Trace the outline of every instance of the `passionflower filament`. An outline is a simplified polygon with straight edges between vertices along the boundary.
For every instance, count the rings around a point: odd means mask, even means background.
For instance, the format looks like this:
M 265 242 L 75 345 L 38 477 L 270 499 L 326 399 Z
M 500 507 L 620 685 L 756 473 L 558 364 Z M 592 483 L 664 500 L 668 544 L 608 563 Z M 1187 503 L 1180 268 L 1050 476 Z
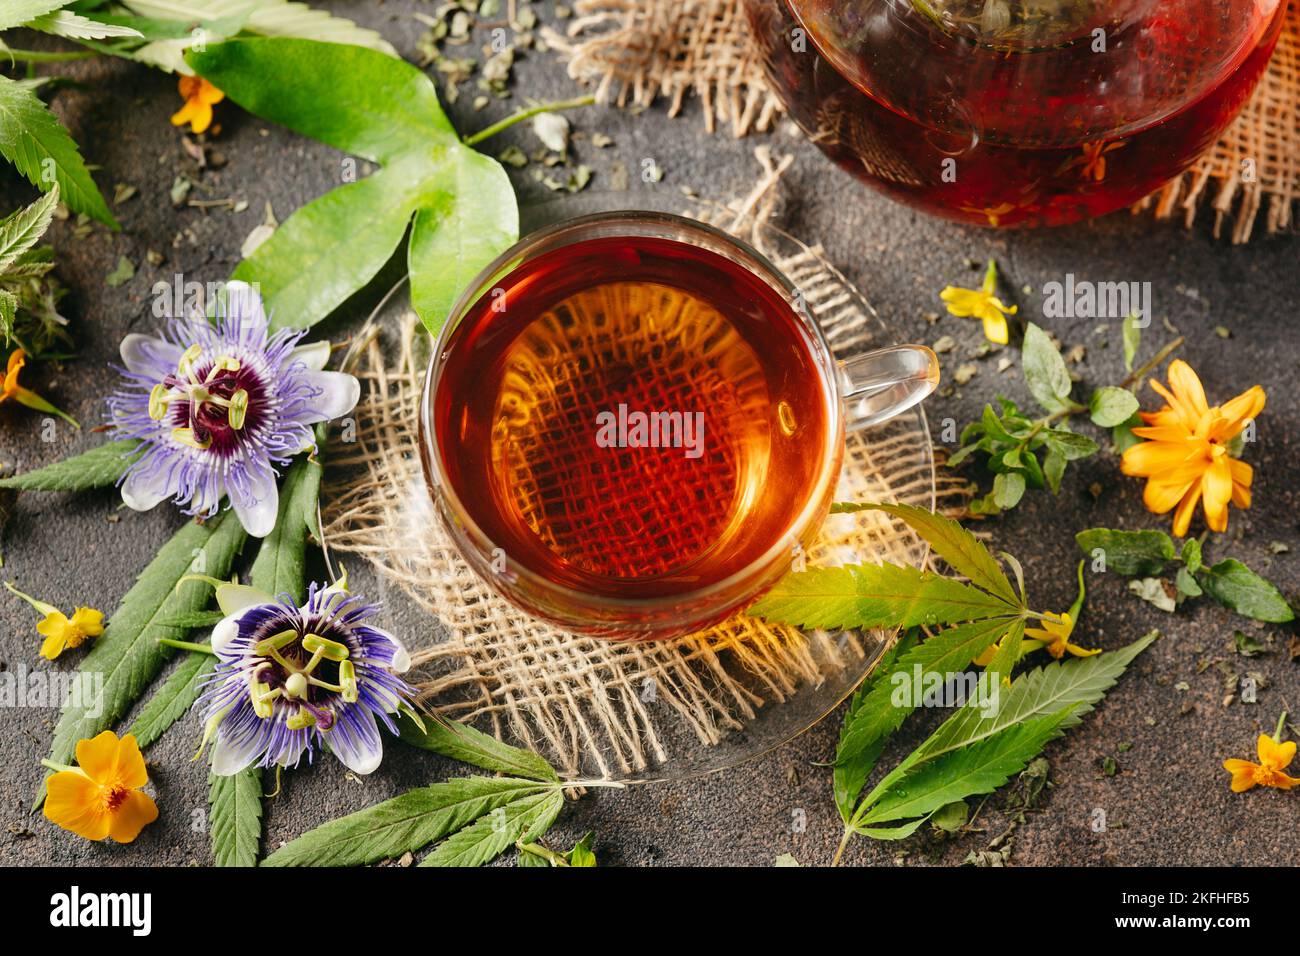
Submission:
M 396 733 L 392 714 L 411 707 L 414 690 L 398 676 L 410 667 L 410 658 L 399 639 L 367 623 L 377 609 L 341 587 L 311 586 L 306 604 L 300 607 L 286 596 L 276 599 L 248 587 L 225 584 L 217 589 L 218 600 L 227 615 L 213 630 L 212 647 L 219 661 L 199 704 L 206 709 L 204 745 L 213 740 L 212 767 L 217 775 L 235 774 L 249 765 L 295 767 L 304 756 L 310 762 L 318 749 L 327 748 L 353 773 L 368 774 L 378 766 L 383 755 L 379 724 Z
M 132 333 L 121 343 L 124 383 L 109 400 L 113 422 L 124 435 L 141 440 L 144 452 L 123 477 L 121 488 L 124 503 L 137 510 L 148 510 L 169 497 L 191 514 L 213 515 L 226 495 L 248 533 L 263 538 L 274 526 L 278 506 L 277 469 L 298 453 L 314 449 L 313 425 L 349 413 L 361 394 L 358 379 L 346 373 L 322 370 L 330 352 L 327 342 L 298 346 L 303 330 L 283 329 L 271 333 L 259 294 L 245 283 L 231 282 L 214 322 L 201 317 L 171 321 L 164 338 Z

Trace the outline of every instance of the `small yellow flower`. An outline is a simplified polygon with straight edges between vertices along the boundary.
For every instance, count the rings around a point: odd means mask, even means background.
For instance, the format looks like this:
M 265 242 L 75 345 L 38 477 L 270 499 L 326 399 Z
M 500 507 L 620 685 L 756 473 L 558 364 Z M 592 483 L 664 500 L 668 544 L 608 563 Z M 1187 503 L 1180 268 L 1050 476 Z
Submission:
M 156 801 L 140 790 L 149 782 L 146 767 L 135 737 L 129 733 L 119 740 L 112 731 L 105 731 L 94 738 L 80 740 L 76 747 L 77 767 L 62 767 L 46 764 L 57 771 L 46 782 L 45 816 L 57 825 L 88 839 L 99 841 L 111 836 L 118 843 L 131 843 L 146 825 L 158 818 Z
M 1260 734 L 1257 743 L 1258 764 L 1239 759 L 1226 759 L 1222 765 L 1232 776 L 1230 785 L 1233 792 L 1243 792 L 1259 785 L 1288 790 L 1300 783 L 1300 779 L 1294 778 L 1283 772 L 1293 760 L 1296 753 L 1297 746 L 1295 741 L 1282 742 L 1266 734 Z
M 22 386 L 19 381 L 19 373 L 25 367 L 26 355 L 22 348 L 18 348 L 11 353 L 7 361 L 6 370 L 0 374 L 0 404 L 12 399 L 30 408 L 57 415 L 80 430 L 80 425 L 76 420 L 37 394 Z
M 1229 502 L 1242 509 L 1251 507 L 1252 466 L 1233 457 L 1230 446 L 1247 424 L 1262 411 L 1267 397 L 1258 384 L 1221 406 L 1209 406 L 1199 377 L 1186 362 L 1175 360 L 1168 370 L 1169 389 L 1152 379 L 1149 383 L 1168 403 L 1157 412 L 1140 414 L 1147 427 L 1133 428 L 1134 435 L 1145 440 L 1124 451 L 1120 468 L 1125 475 L 1148 478 L 1143 501 L 1150 512 L 1164 514 L 1174 509 L 1173 532 L 1178 538 L 1186 535 L 1198 501 L 1203 501 L 1206 524 L 1212 531 L 1221 532 L 1227 529 Z
M 1102 649 L 1084 649 L 1069 641 L 1076 622 L 1069 611 L 1061 613 L 1058 619 L 1043 618 L 1043 628 L 1025 628 L 1025 634 L 1034 640 L 1041 642 L 1050 655 L 1059 661 L 1067 652 L 1075 657 L 1087 657 L 1100 653 Z
M 213 105 L 225 99 L 225 94 L 203 78 L 195 76 L 180 76 L 178 86 L 180 94 L 186 101 L 184 106 L 170 118 L 173 126 L 181 126 L 188 122 L 193 133 L 198 134 L 208 129 L 213 119 Z
M 996 264 L 990 259 L 982 286 L 978 291 L 949 285 L 941 291 L 940 297 L 946 303 L 948 312 L 954 316 L 979 318 L 982 322 L 985 336 L 992 342 L 1005 345 L 1010 337 L 1005 316 L 1016 314 L 1017 306 L 1007 306 L 995 295 L 997 278 Z
M 18 590 L 8 581 L 3 585 L 11 592 L 29 603 L 43 618 L 37 625 L 37 630 L 44 638 L 39 655 L 53 661 L 67 648 L 76 648 L 89 638 L 100 637 L 104 632 L 102 611 L 78 606 L 70 618 L 53 606 L 30 596 Z

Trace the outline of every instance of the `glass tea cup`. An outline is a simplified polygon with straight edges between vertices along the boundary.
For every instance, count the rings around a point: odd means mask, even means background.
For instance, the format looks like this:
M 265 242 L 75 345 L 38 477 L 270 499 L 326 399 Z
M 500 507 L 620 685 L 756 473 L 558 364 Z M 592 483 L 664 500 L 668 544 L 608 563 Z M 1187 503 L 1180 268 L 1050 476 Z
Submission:
M 484 269 L 455 303 L 433 349 L 421 404 L 420 445 L 425 473 L 439 515 L 463 557 L 485 581 L 518 608 L 572 632 L 624 639 L 679 637 L 720 621 L 752 602 L 792 567 L 793 559 L 810 545 L 829 510 L 844 451 L 844 432 L 871 426 L 911 408 L 933 391 L 939 379 L 937 358 L 926 346 L 895 346 L 838 362 L 795 286 L 757 250 L 710 225 L 665 213 L 626 211 L 585 216 L 533 232 Z

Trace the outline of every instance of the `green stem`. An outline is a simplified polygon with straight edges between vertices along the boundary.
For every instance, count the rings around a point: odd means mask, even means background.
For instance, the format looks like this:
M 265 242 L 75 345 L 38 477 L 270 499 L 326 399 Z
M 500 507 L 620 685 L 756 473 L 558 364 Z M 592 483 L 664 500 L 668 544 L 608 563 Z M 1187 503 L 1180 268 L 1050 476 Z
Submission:
M 48 759 L 42 759 L 40 762 L 42 766 L 56 772 L 76 771 L 78 769 L 68 765 L 56 763 Z
M 843 854 L 854 832 L 850 827 L 846 826 L 844 832 L 843 836 L 836 850 L 831 863 L 831 867 L 837 867 L 841 860 Z M 855 812 L 854 819 L 858 816 Z
M 159 644 L 171 647 L 192 652 L 209 654 L 215 656 L 215 651 L 208 645 L 192 642 L 182 641 L 165 638 L 159 638 L 155 641 Z
M 1120 388 L 1130 388 L 1141 381 L 1144 376 L 1158 366 L 1175 351 L 1183 345 L 1186 337 L 1180 336 L 1167 344 L 1150 360 L 1138 369 L 1128 375 L 1120 384 Z
M 554 866 L 561 867 L 566 867 L 570 865 L 561 855 L 543 846 L 533 843 L 516 843 L 517 849 L 522 853 L 529 853 L 541 857 Z
M 8 56 L 11 61 L 34 63 L 75 61 L 94 58 L 100 55 L 93 51 L 65 51 L 55 52 L 23 50 L 10 48 L 0 50 L 0 56 Z
M 1280 715 L 1275 732 L 1273 736 L 1275 741 L 1280 744 L 1282 742 L 1282 738 L 1285 722 L 1288 715 L 1286 711 L 1283 711 Z
M 522 121 L 543 113 L 582 107 L 594 104 L 595 100 L 594 94 L 582 97 L 542 104 L 522 110 L 495 123 L 476 133 L 465 136 L 463 140 L 465 145 L 472 146 L 499 133 L 508 128 Z

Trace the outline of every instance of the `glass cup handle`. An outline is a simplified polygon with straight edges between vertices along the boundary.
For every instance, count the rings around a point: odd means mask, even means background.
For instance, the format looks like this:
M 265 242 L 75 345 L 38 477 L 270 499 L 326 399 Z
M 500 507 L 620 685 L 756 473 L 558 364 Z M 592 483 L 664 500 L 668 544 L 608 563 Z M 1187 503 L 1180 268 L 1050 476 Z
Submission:
M 933 392 L 940 380 L 939 362 L 935 354 L 929 347 L 914 345 L 900 345 L 862 354 L 839 363 L 845 414 L 845 429 L 851 431 L 871 426 L 901 413 L 917 404 Z

